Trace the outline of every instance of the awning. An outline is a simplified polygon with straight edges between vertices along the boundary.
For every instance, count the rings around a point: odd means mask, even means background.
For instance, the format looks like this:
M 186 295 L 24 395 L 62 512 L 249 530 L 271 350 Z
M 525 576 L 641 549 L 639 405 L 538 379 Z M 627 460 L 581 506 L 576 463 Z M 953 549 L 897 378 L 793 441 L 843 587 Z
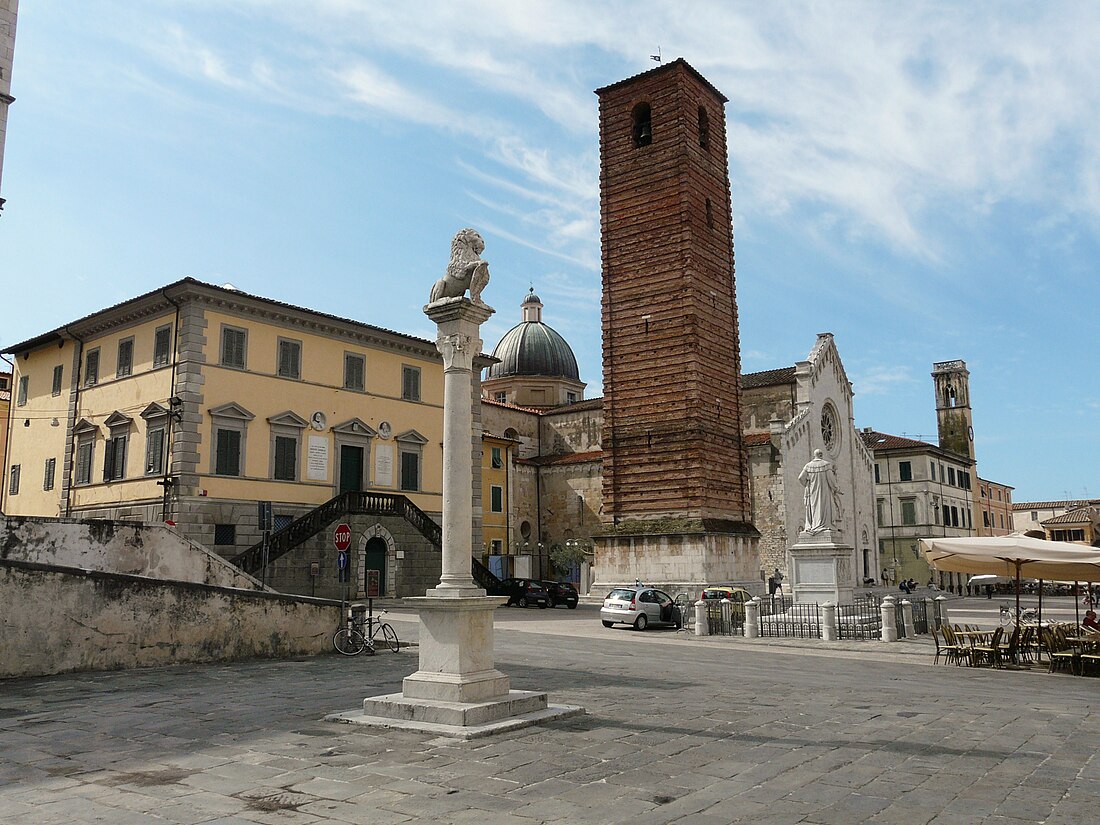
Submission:
M 1100 582 L 1100 549 L 1061 542 L 1055 542 L 1034 538 L 1021 534 L 1011 534 L 1006 536 L 955 538 L 921 538 L 920 543 L 923 556 L 937 571 L 975 574 L 992 574 L 1015 578 L 1092 582 Z

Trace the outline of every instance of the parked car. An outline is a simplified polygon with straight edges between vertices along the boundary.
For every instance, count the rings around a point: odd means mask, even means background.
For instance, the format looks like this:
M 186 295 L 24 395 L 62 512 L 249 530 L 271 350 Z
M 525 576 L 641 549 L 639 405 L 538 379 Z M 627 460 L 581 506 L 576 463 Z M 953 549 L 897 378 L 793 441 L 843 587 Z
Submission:
M 673 626 L 678 628 L 682 626 L 682 616 L 672 597 L 663 591 L 643 586 L 632 588 L 617 588 L 611 591 L 604 601 L 600 613 L 601 620 L 604 627 L 611 627 L 618 622 L 632 625 L 637 630 L 643 630 L 650 626 Z
M 504 596 L 509 597 L 506 606 L 516 605 L 522 607 L 536 605 L 544 610 L 549 604 L 549 597 L 547 592 L 540 582 L 536 580 L 517 578 L 507 578 L 491 589 L 489 595 Z
M 743 604 L 753 598 L 752 594 L 743 589 L 725 585 L 715 585 L 711 586 L 705 586 L 700 595 L 700 599 L 705 600 L 720 600 L 724 598 L 728 599 L 735 604 Z
M 565 605 L 570 609 L 575 609 L 579 602 L 579 594 L 571 583 L 567 582 L 559 582 L 548 580 L 544 580 L 540 582 L 547 592 L 549 601 L 548 606 L 552 608 L 561 605 Z

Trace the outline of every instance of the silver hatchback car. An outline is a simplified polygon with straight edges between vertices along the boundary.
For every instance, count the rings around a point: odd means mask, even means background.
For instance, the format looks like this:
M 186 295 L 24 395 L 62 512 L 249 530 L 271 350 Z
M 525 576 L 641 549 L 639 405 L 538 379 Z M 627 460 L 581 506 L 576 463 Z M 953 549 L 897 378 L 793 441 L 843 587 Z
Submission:
M 682 616 L 672 597 L 660 590 L 648 587 L 638 588 L 617 588 L 611 591 L 605 599 L 600 612 L 601 621 L 604 627 L 611 627 L 618 622 L 632 625 L 637 630 L 643 630 L 648 626 L 673 626 L 677 628 L 682 627 Z

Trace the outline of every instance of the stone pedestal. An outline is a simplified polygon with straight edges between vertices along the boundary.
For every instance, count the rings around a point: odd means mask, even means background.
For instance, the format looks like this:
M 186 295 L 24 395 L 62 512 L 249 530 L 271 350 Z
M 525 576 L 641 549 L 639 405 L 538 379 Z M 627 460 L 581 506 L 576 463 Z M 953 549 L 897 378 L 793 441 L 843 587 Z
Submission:
M 547 693 L 510 690 L 509 677 L 494 668 L 493 611 L 507 599 L 489 596 L 473 581 L 471 567 L 473 442 L 472 385 L 473 359 L 481 349 L 478 326 L 494 312 L 487 306 L 462 297 L 441 299 L 425 307 L 425 312 L 438 326 L 437 346 L 444 361 L 444 421 L 442 574 L 439 584 L 424 597 L 405 600 L 420 610 L 419 670 L 404 679 L 401 693 L 369 697 L 363 701 L 363 710 L 328 715 L 327 720 L 381 727 L 394 727 L 467 738 L 473 738 L 584 712 L 582 708 L 548 705 Z
M 843 543 L 839 534 L 829 529 L 815 534 L 802 531 L 797 541 L 788 551 L 791 562 L 791 588 L 795 603 L 819 603 L 829 602 L 839 605 L 852 604 L 854 600 L 853 573 L 851 569 L 852 546 Z

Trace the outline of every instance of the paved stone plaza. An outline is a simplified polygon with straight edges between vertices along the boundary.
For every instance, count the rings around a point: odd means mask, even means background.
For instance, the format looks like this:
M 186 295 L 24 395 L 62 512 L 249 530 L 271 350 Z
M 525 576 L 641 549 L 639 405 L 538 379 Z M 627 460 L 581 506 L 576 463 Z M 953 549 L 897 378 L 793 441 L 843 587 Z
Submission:
M 1095 755 L 1100 719 L 1094 708 L 1100 682 L 1068 676 L 933 666 L 926 650 L 869 643 L 856 651 L 817 645 L 773 648 L 725 639 L 697 641 L 673 632 L 606 631 L 579 611 L 498 611 L 497 661 L 519 689 L 549 689 L 552 701 L 585 706 L 589 715 L 499 737 L 466 742 L 323 723 L 323 713 L 357 706 L 365 696 L 397 690 L 416 665 L 415 651 L 347 659 L 331 655 L 308 660 L 177 667 L 140 671 L 75 675 L 0 683 L 0 821 L 6 825 L 50 823 L 391 823 L 420 822 L 528 825 L 555 823 L 879 823 L 983 825 L 1041 822 L 1079 825 L 1100 820 L 1100 757 Z M 403 637 L 416 628 L 399 620 Z

